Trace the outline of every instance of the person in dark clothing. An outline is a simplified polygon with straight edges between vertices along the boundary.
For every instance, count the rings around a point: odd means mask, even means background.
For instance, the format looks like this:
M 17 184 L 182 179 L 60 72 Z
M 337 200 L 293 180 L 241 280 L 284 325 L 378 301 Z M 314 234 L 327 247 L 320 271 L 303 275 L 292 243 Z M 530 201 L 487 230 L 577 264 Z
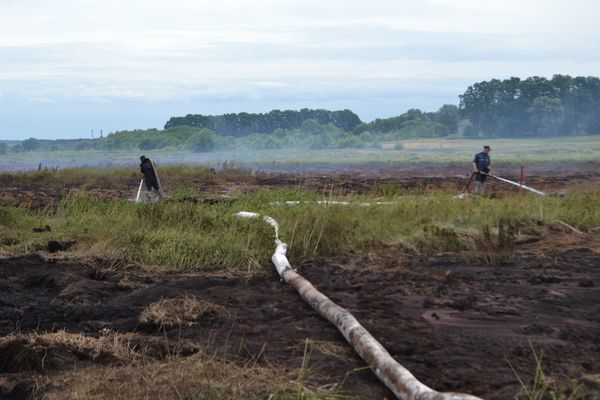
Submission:
M 487 176 L 491 171 L 491 160 L 489 154 L 491 152 L 491 148 L 488 146 L 484 146 L 483 151 L 475 155 L 473 162 L 473 173 L 475 173 L 475 180 L 473 192 L 472 191 L 473 195 L 483 195 L 485 188 L 485 183 Z
M 144 182 L 147 189 L 149 195 L 152 196 L 152 190 L 155 189 L 158 195 L 159 200 L 161 196 L 161 191 L 157 175 L 154 166 L 153 162 L 148 158 L 143 155 L 140 158 L 140 170 L 144 177 Z

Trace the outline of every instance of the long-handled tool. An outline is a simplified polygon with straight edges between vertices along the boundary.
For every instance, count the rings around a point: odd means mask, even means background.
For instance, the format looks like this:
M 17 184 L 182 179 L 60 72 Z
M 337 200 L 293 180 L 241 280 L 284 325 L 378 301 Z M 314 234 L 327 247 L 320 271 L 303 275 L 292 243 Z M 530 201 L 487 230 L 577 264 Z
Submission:
M 135 201 L 137 204 L 140 200 L 140 196 L 142 187 L 144 180 L 145 179 L 142 179 L 139 186 L 137 193 L 137 195 Z
M 457 199 L 464 199 L 468 191 L 470 191 L 469 189 L 471 184 L 474 177 L 477 173 L 473 171 L 467 182 L 461 193 L 458 195 L 454 197 Z

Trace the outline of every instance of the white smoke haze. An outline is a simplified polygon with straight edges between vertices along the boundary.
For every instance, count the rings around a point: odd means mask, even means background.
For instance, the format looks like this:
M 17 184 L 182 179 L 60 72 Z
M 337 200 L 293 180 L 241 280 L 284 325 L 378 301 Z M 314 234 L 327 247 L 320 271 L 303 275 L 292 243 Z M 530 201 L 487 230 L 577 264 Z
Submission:
M 219 170 L 224 166 L 243 169 L 254 172 L 285 173 L 349 173 L 384 175 L 416 172 L 418 176 L 469 176 L 474 153 L 480 152 L 483 142 L 493 148 L 493 160 L 496 173 L 510 177 L 517 173 L 520 165 L 525 165 L 529 174 L 548 174 L 550 170 L 557 175 L 582 174 L 597 174 L 600 157 L 600 135 L 550 139 L 516 139 L 512 138 L 476 140 L 468 139 L 406 139 L 400 148 L 396 148 L 392 142 L 356 149 L 313 149 L 289 148 L 254 150 L 245 148 L 196 153 L 175 148 L 146 150 L 137 149 L 106 151 L 56 151 L 9 153 L 0 156 L 0 172 L 37 170 L 42 169 L 130 167 L 133 172 L 138 170 L 139 156 L 143 154 L 155 161 L 160 167 L 183 164 Z M 9 146 L 17 145 L 17 141 L 9 141 Z

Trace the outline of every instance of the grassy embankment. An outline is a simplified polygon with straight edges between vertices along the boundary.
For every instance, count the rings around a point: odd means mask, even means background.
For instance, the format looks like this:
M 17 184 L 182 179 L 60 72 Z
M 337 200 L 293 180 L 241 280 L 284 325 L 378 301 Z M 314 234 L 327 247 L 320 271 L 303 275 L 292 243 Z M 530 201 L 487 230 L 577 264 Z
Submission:
M 82 191 L 64 198 L 57 207 L 34 211 L 6 206 L 0 206 L 0 251 L 10 254 L 21 254 L 44 249 L 49 240 L 73 240 L 77 243 L 69 250 L 81 255 L 115 258 L 176 269 L 255 271 L 268 264 L 274 248 L 272 229 L 262 221 L 240 220 L 233 216 L 237 211 L 251 211 L 274 217 L 281 225 L 280 237 L 289 245 L 289 260 L 302 256 L 338 254 L 352 250 L 370 252 L 402 243 L 424 252 L 469 250 L 474 247 L 474 238 L 481 237 L 488 228 L 495 235 L 499 226 L 524 225 L 561 221 L 582 230 L 600 226 L 600 197 L 594 194 L 572 193 L 564 197 L 524 195 L 505 196 L 501 198 L 460 201 L 453 199 L 454 193 L 436 191 L 425 195 L 414 192 L 400 192 L 382 198 L 375 195 L 331 196 L 325 198 L 307 189 L 281 189 L 269 191 L 256 191 L 212 204 L 195 201 L 203 197 L 194 188 L 183 186 L 173 191 L 169 200 L 155 205 L 137 205 L 127 200 L 102 199 Z M 54 181 L 85 182 L 122 179 L 118 175 L 131 172 L 103 170 L 77 176 L 60 171 L 22 174 L 23 179 L 45 179 Z M 316 200 L 349 200 L 353 205 L 317 205 Z M 293 206 L 280 203 L 289 200 L 307 201 Z M 51 232 L 35 232 L 31 230 L 49 225 Z M 387 204 L 374 205 L 377 200 Z

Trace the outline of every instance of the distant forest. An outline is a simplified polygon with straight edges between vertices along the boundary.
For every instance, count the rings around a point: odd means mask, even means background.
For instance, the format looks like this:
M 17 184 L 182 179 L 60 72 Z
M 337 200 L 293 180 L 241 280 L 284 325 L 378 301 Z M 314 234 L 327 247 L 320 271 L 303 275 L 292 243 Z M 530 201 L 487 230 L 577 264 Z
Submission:
M 409 110 L 399 116 L 379 119 L 366 123 L 350 110 L 331 111 L 322 109 L 274 110 L 267 113 L 234 113 L 219 115 L 190 114 L 169 119 L 162 130 L 155 129 L 113 132 L 103 138 L 66 140 L 41 140 L 30 138 L 12 147 L 0 142 L 0 152 L 80 150 L 149 150 L 167 148 L 181 149 L 198 152 L 205 152 L 217 149 L 338 148 L 359 148 L 379 146 L 382 142 L 399 141 L 411 138 L 430 138 L 451 136 L 470 138 L 499 138 L 546 137 L 593 134 L 600 134 L 600 79 L 596 77 L 571 77 L 567 75 L 555 75 L 550 80 L 542 77 L 514 78 L 503 80 L 494 79 L 473 84 L 460 97 L 459 105 L 444 105 L 434 112 L 426 112 L 416 109 Z M 399 142 L 396 148 L 402 148 Z
M 361 121 L 359 117 L 350 110 L 336 111 L 331 111 L 319 109 L 305 109 L 298 111 L 288 110 L 284 111 L 276 110 L 263 114 L 252 114 L 244 112 L 227 114 L 215 116 L 209 115 L 189 114 L 184 117 L 172 117 L 163 127 L 167 129 L 179 126 L 189 126 L 209 129 L 220 135 L 245 136 L 255 133 L 272 133 L 277 129 L 299 129 L 304 121 L 313 120 L 320 124 L 331 124 L 345 131 L 352 131 Z
M 539 137 L 593 134 L 600 134 L 600 80 L 596 77 L 573 77 L 566 75 L 554 75 L 551 80 L 540 77 L 531 77 L 524 80 L 517 78 L 479 82 L 469 87 L 465 93 L 459 96 L 461 118 L 468 120 L 471 124 L 465 132 L 466 137 Z

